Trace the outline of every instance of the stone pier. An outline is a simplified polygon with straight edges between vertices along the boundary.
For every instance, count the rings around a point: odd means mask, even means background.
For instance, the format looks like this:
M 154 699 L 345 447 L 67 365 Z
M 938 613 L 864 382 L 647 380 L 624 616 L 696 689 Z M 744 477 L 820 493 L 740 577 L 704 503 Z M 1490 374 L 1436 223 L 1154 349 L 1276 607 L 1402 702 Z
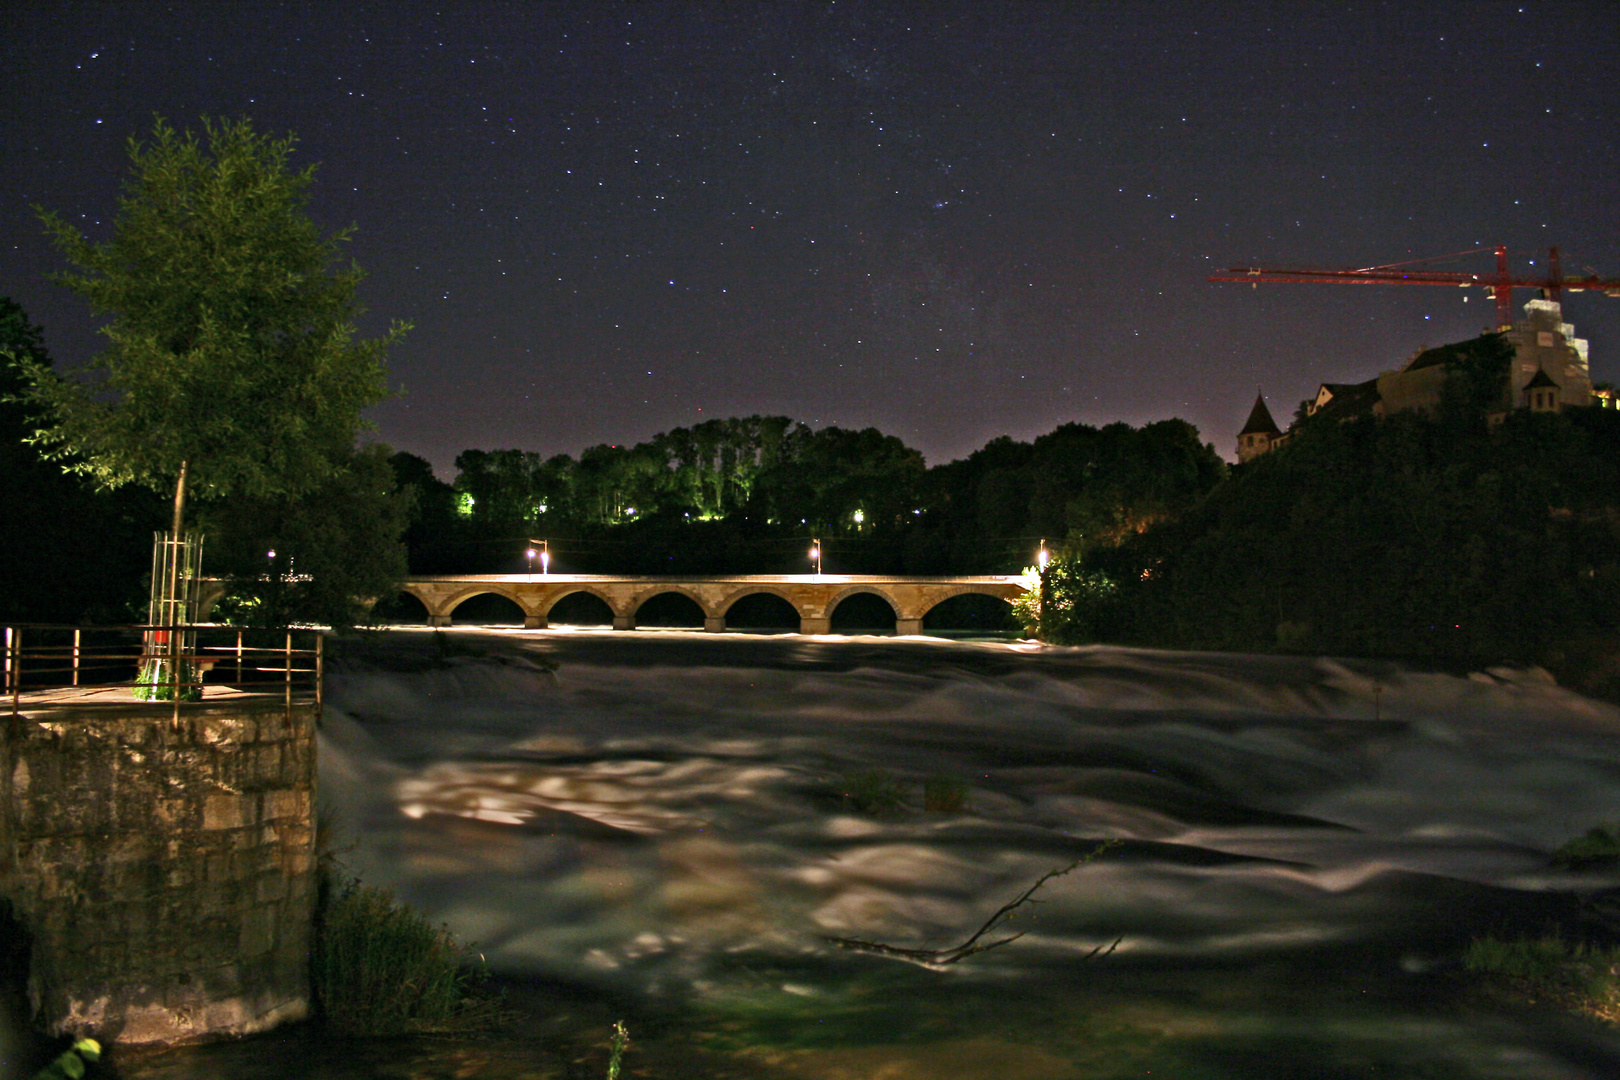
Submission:
M 316 890 L 314 812 L 316 703 L 211 689 L 205 701 L 181 707 L 136 702 L 125 689 L 23 695 L 18 715 L 0 714 L 7 735 L 0 747 L 0 886 L 32 940 L 28 991 L 36 1023 L 46 1030 L 126 1043 L 172 1043 L 261 1031 L 310 1012 L 308 971 Z

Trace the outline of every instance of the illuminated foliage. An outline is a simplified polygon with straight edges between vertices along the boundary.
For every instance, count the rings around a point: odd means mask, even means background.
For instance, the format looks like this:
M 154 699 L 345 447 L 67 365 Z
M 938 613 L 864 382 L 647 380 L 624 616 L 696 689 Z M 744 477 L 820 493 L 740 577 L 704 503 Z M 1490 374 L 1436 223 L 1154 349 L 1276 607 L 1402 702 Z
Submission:
M 206 497 L 299 495 L 329 479 L 353 444 L 362 410 L 385 396 L 383 353 L 405 330 L 401 325 L 376 341 L 354 341 L 358 268 L 335 266 L 346 231 L 324 237 L 304 209 L 314 169 L 291 170 L 292 139 L 258 135 L 247 121 L 204 122 L 204 139 L 156 121 L 150 139 L 129 142 L 130 169 L 109 240 L 92 243 L 59 215 L 40 214 L 73 269 L 57 279 L 112 320 L 101 330 L 108 347 L 83 367 L 83 378 L 64 378 L 42 364 L 24 363 L 29 398 L 42 418 L 33 437 L 45 452 L 110 488 L 131 482 L 167 491 L 184 472 L 189 488 Z

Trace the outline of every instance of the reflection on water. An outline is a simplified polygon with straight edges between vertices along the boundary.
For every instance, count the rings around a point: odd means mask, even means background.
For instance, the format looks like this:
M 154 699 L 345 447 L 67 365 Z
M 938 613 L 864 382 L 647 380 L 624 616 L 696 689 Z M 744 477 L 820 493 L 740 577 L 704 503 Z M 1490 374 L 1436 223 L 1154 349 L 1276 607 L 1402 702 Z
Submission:
M 1282 1076 L 1591 1077 L 1620 1075 L 1620 1041 L 1609 1029 L 1552 1014 L 1505 1012 L 1471 998 L 1454 960 L 1472 933 L 1539 929 L 1577 894 L 1620 884 L 1615 875 L 1552 873 L 1546 853 L 1596 821 L 1620 817 L 1620 715 L 1527 672 L 1432 675 L 1376 663 L 894 639 L 763 638 L 742 635 L 461 632 L 396 635 L 332 665 L 321 753 L 323 806 L 352 845 L 343 861 L 473 940 L 509 983 L 518 1020 L 510 1031 L 465 1044 L 387 1044 L 313 1051 L 297 1032 L 231 1064 L 233 1075 L 599 1076 L 611 1019 L 630 1017 L 633 1066 L 655 1076 L 922 1077 Z M 835 949 L 829 935 L 935 949 L 957 943 L 1041 874 L 1089 852 L 1102 837 L 1124 843 L 1047 887 L 1013 921 L 1019 941 L 941 970 Z M 900 789 L 905 805 L 890 813 L 861 812 L 849 778 L 876 770 Z M 920 792 L 926 778 L 952 779 L 968 792 L 959 813 L 926 813 Z M 224 1049 L 149 1060 L 141 1076 L 223 1059 Z M 272 1072 L 300 1054 L 310 1071 Z M 1118 938 L 1111 957 L 1083 959 Z

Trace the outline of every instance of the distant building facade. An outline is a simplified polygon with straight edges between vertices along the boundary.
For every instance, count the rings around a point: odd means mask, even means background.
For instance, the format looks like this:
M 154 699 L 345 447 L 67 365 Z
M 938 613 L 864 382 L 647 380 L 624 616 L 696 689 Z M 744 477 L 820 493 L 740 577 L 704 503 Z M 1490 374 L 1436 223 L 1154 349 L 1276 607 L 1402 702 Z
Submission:
M 1541 298 L 1526 303 L 1524 318 L 1502 334 L 1514 351 L 1505 397 L 1488 419 L 1498 421 L 1514 408 L 1553 413 L 1572 407 L 1617 407 L 1614 391 L 1594 388 L 1589 372 L 1588 341 L 1575 337 L 1573 325 L 1563 322 L 1559 303 Z M 1458 355 L 1456 345 L 1418 351 L 1403 367 L 1357 384 L 1324 383 L 1304 406 L 1308 416 L 1325 415 L 1344 419 L 1439 407 L 1450 361 Z M 1239 436 L 1238 458 L 1241 464 L 1286 442 L 1292 432 L 1280 432 L 1259 398 Z

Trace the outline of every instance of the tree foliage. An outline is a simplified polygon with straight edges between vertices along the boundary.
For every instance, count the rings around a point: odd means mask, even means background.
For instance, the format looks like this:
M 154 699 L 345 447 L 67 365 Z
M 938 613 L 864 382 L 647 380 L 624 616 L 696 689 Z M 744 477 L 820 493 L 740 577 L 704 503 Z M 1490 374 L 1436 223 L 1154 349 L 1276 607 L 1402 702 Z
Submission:
M 928 469 L 918 451 L 875 429 L 810 428 L 781 416 L 750 416 L 673 429 L 635 446 L 598 446 L 549 458 L 518 450 L 467 450 L 456 458 L 457 542 L 412 542 L 412 566 L 418 572 L 520 570 L 528 536 L 552 538 L 555 568 L 628 573 L 801 572 L 809 537 L 823 539 L 828 572 L 921 573 L 1007 573 L 1027 564 L 1041 535 L 1071 546 L 1107 546 L 1186 509 L 1222 478 L 1226 466 L 1190 425 L 1173 419 L 1137 429 L 1121 423 L 1099 429 L 1073 423 L 1027 444 L 999 438 L 967 459 Z M 400 482 L 432 487 L 420 470 L 401 462 Z
M 387 447 L 371 446 L 352 453 L 317 489 L 298 495 L 241 496 L 211 503 L 201 511 L 210 540 L 209 565 L 228 579 L 222 614 L 238 624 L 274 627 L 303 622 L 349 627 L 364 618 L 368 600 L 390 595 L 407 572 L 405 546 L 398 540 L 409 522 L 412 494 L 397 489 Z
M 293 139 L 258 135 L 247 121 L 204 121 L 204 139 L 157 120 L 149 140 L 129 142 L 131 173 L 121 194 L 110 240 L 92 242 L 54 212 L 39 212 L 73 270 L 57 278 L 110 321 L 102 330 L 108 346 L 71 379 L 26 359 L 27 393 L 40 418 L 31 438 L 67 466 L 110 488 L 132 482 L 167 491 L 183 473 L 203 496 L 295 497 L 330 480 L 352 447 L 362 410 L 385 396 L 383 352 L 406 329 L 400 325 L 378 340 L 355 341 L 357 267 L 335 265 L 348 230 L 324 237 L 305 209 L 315 167 L 290 168 Z
M 46 463 L 23 441 L 36 427 L 30 411 L 18 397 L 26 387 L 19 369 L 6 361 L 10 356 L 47 369 L 51 364 L 40 329 L 29 322 L 26 312 L 10 298 L 0 296 L 0 505 L 8 511 L 0 516 L 0 620 L 42 622 L 119 622 L 145 614 L 130 607 L 142 597 L 138 584 L 150 565 L 151 532 L 162 522 L 162 503 L 148 492 L 136 488 L 112 493 L 95 491 L 84 479 L 64 474 L 59 466 Z
M 1084 633 L 1069 640 L 1107 640 L 1169 647 L 1300 651 L 1421 658 L 1437 662 L 1544 661 L 1583 635 L 1614 635 L 1620 623 L 1620 413 L 1594 408 L 1547 415 L 1517 410 L 1491 429 L 1479 411 L 1442 405 L 1435 414 L 1403 413 L 1388 418 L 1307 424 L 1285 448 L 1249 463 L 1189 513 L 1113 549 L 1087 555 L 1077 581 L 1101 575 L 1116 587 L 1105 594 L 1076 592 L 1075 602 L 1090 605 Z M 1485 401 L 1484 390 L 1474 386 L 1467 396 Z

